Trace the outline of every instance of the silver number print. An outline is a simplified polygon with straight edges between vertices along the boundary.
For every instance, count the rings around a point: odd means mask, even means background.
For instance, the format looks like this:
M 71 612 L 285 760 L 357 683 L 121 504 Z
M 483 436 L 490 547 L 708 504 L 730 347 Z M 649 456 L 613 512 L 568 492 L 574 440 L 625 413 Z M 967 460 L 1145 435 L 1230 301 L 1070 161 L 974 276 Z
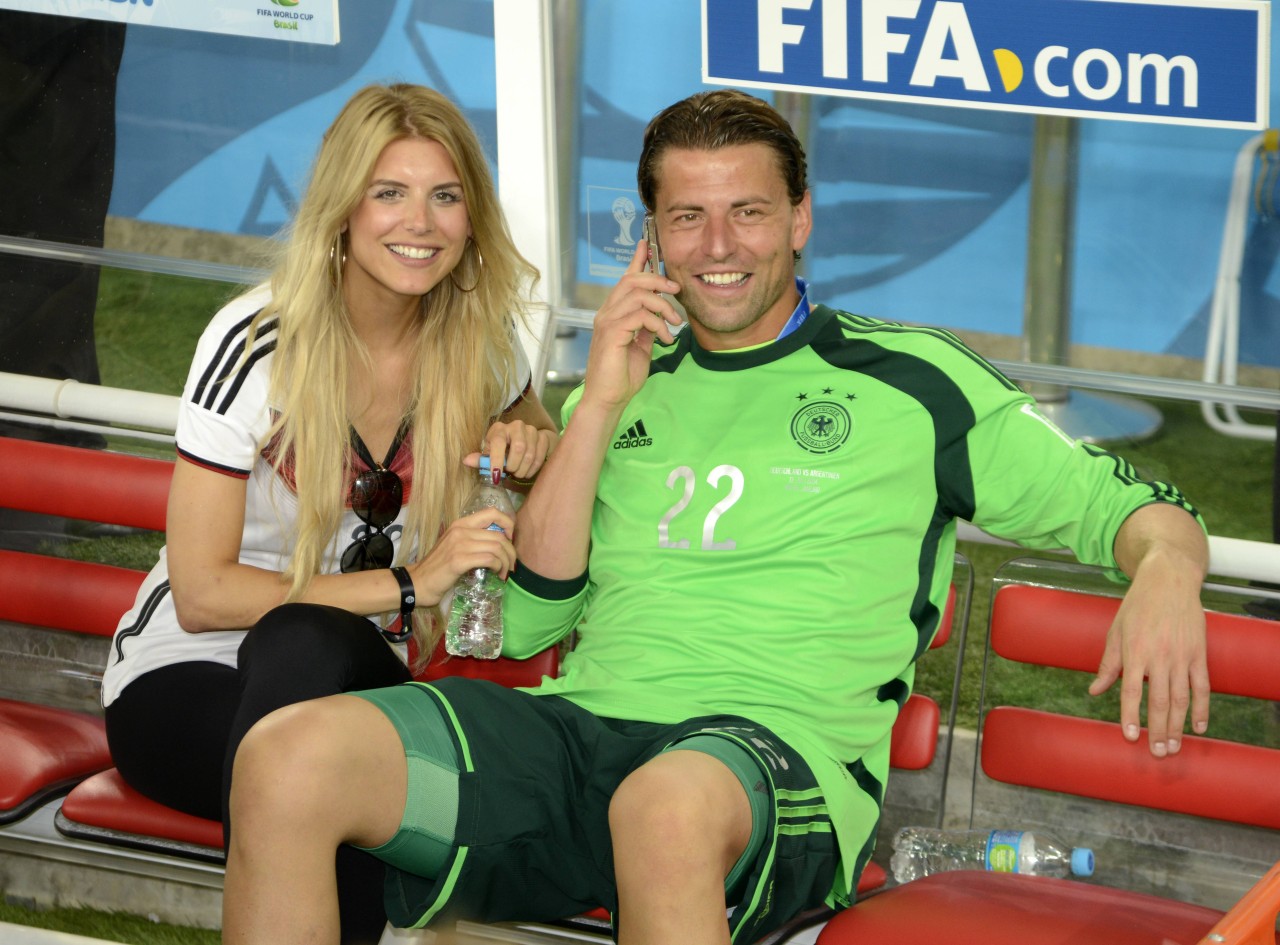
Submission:
M 720 518 L 741 499 L 744 489 L 744 476 L 739 468 L 729 465 L 721 465 L 714 468 L 705 480 L 714 489 L 719 489 L 723 480 L 729 479 L 729 493 L 714 505 L 708 513 L 702 527 L 701 550 L 732 550 L 737 547 L 734 539 L 715 540 L 715 531 Z M 682 496 L 668 509 L 658 525 L 658 541 L 661 548 L 686 550 L 691 546 L 688 539 L 672 541 L 670 537 L 670 526 L 674 519 L 689 506 L 694 494 L 697 478 L 693 470 L 687 466 L 681 466 L 672 470 L 666 480 L 667 489 L 682 488 Z
M 658 527 L 659 548 L 687 549 L 691 546 L 687 539 L 676 542 L 671 541 L 669 535 L 669 527 L 672 520 L 687 507 L 692 499 L 695 487 L 695 475 L 692 469 L 686 466 L 681 466 L 672 470 L 667 479 L 666 484 L 668 489 L 676 488 L 677 482 L 683 480 L 683 495 L 663 516 Z
M 708 484 L 717 489 L 724 478 L 730 479 L 730 490 L 728 495 L 715 504 L 708 514 L 703 526 L 702 543 L 702 550 L 732 550 L 736 548 L 736 541 L 732 539 L 717 542 L 714 538 L 714 532 L 720 517 L 732 507 L 742 496 L 744 485 L 744 476 L 739 468 L 729 465 L 719 465 L 707 477 Z

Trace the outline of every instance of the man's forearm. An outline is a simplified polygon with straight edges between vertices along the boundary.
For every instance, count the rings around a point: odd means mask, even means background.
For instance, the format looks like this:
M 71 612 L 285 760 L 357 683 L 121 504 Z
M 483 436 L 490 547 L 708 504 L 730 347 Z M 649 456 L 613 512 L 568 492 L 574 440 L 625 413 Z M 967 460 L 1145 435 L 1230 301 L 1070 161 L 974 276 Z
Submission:
M 561 580 L 577 577 L 586 570 L 590 541 L 590 530 L 597 485 L 605 454 L 617 421 L 617 416 L 605 409 L 583 403 L 574 411 L 559 442 L 518 514 L 515 544 L 519 560 L 544 577 Z
M 1154 503 L 1138 509 L 1125 520 L 1117 535 L 1114 548 L 1117 563 L 1130 578 L 1134 577 L 1142 563 L 1156 563 L 1182 571 L 1198 586 L 1203 580 L 1208 570 L 1208 544 L 1203 530 L 1197 520 L 1180 507 L 1165 503 Z
M 1207 539 L 1197 519 L 1178 506 L 1156 503 L 1136 510 L 1123 524 L 1115 542 L 1116 560 L 1132 581 L 1108 636 L 1098 673 L 1088 691 L 1097 696 L 1121 678 L 1120 720 L 1128 741 L 1139 740 L 1144 679 L 1147 691 L 1147 721 L 1150 751 L 1156 758 L 1178 753 L 1189 708 L 1192 730 L 1199 735 L 1207 730 L 1211 692 L 1207 664 L 1205 616 L 1200 601 L 1200 589 L 1208 567 Z

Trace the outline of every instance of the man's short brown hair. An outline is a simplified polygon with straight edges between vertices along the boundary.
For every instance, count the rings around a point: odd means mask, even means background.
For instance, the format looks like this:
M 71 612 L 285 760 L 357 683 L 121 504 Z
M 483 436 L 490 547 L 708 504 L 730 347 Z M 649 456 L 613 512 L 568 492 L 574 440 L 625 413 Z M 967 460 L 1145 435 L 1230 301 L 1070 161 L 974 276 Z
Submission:
M 642 201 L 651 212 L 655 209 L 657 167 L 667 149 L 712 150 L 731 146 L 761 143 L 773 149 L 793 206 L 801 201 L 807 189 L 807 162 L 803 148 L 790 125 L 779 112 L 763 100 L 734 89 L 717 89 L 698 93 L 668 107 L 653 118 L 646 128 L 637 173 L 638 188 Z

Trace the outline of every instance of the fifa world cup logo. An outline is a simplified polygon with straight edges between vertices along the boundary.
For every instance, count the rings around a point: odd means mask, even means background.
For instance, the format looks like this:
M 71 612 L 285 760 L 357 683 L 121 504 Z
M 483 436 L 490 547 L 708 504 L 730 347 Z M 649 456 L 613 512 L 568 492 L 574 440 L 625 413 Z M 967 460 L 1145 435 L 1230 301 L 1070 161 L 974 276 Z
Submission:
M 611 210 L 620 230 L 613 240 L 616 245 L 629 247 L 635 245 L 636 241 L 630 232 L 637 215 L 634 203 L 628 197 L 620 196 L 613 201 Z

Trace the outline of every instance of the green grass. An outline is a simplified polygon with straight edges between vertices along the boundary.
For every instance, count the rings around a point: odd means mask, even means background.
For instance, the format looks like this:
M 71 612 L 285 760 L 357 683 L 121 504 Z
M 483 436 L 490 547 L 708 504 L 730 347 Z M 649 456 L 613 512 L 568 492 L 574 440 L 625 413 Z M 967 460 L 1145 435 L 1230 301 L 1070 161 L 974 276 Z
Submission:
M 183 927 L 150 921 L 144 917 L 85 909 L 58 908 L 45 910 L 9 902 L 0 902 L 0 922 L 26 926 L 132 945 L 217 945 L 221 935 L 216 931 Z
M 101 274 L 95 331 L 102 382 L 105 386 L 176 395 L 181 393 L 200 333 L 216 311 L 243 288 L 232 284 L 107 268 Z
M 41 545 L 39 552 L 61 557 L 147 571 L 157 562 L 160 548 L 164 545 L 164 534 L 153 532 L 139 532 L 134 534 L 102 536 L 67 542 L 48 542 Z

